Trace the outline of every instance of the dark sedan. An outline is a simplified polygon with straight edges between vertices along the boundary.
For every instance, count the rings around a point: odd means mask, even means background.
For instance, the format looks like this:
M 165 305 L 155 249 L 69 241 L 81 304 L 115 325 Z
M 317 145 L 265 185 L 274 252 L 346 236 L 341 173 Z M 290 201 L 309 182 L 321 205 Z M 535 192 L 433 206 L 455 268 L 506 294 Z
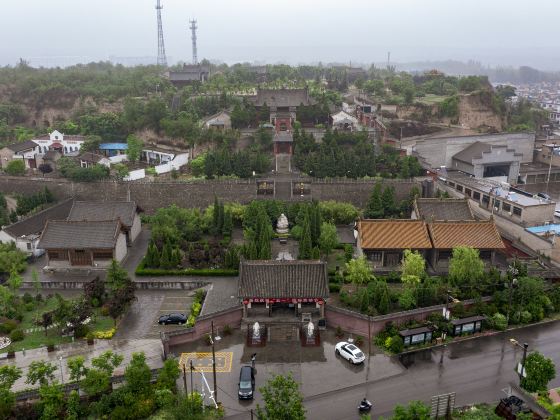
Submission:
M 184 314 L 176 313 L 171 313 L 173 314 L 168 314 L 160 316 L 158 323 L 161 325 L 174 324 L 184 324 L 187 322 L 187 318 Z

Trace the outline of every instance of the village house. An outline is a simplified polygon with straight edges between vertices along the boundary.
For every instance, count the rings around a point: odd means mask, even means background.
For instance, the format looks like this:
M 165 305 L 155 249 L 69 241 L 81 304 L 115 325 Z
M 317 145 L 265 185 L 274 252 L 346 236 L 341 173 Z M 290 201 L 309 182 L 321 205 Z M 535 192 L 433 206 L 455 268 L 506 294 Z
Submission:
M 141 231 L 141 222 L 139 214 L 139 209 L 134 201 L 75 201 L 69 212 L 67 221 L 84 221 L 93 222 L 111 220 L 119 220 L 121 229 L 126 239 L 126 245 L 130 247 Z
M 80 149 L 85 141 L 85 137 L 81 135 L 66 135 L 55 130 L 49 134 L 32 139 L 38 146 L 38 155 L 42 156 L 50 150 L 55 150 L 64 155 L 73 156 L 78 156 Z
M 171 71 L 167 71 L 164 75 L 174 86 L 179 87 L 183 87 L 195 83 L 202 83 L 206 82 L 209 76 L 210 72 L 210 67 L 199 64 L 190 65 L 185 63 L 180 70 Z
M 122 155 L 126 155 L 128 150 L 128 143 L 103 143 L 99 145 L 99 152 L 105 156 L 110 157 Z
M 209 117 L 208 117 L 202 121 L 203 127 L 207 129 L 219 129 L 217 130 L 232 129 L 231 121 L 231 117 L 229 113 L 225 111 L 221 111 Z
M 107 268 L 113 259 L 120 262 L 124 259 L 127 253 L 126 235 L 124 234 L 119 220 L 89 221 L 49 220 L 46 225 L 41 235 L 38 246 L 46 251 L 47 259 L 46 268 L 53 270 L 80 267 Z
M 44 250 L 38 247 L 39 238 L 46 224 L 50 220 L 59 220 L 66 219 L 73 204 L 73 199 L 69 199 L 60 203 L 41 211 L 11 225 L 3 227 L 0 233 L 0 242 L 5 243 L 14 242 L 17 248 L 28 255 L 36 257 L 44 254 Z
M 349 132 L 360 130 L 361 128 L 358 122 L 358 119 L 352 115 L 351 115 L 343 110 L 331 115 L 331 120 L 332 128 L 336 130 L 343 131 L 351 131 Z
M 37 168 L 38 164 L 39 164 L 37 158 L 39 147 L 35 142 L 29 140 L 24 142 L 12 144 L 4 147 L 0 150 L 0 167 L 5 168 L 7 167 L 8 163 L 14 160 L 23 160 L 26 168 L 31 169 Z
M 82 168 L 90 168 L 98 164 L 103 166 L 110 167 L 110 160 L 103 155 L 97 154 L 90 152 L 86 152 L 82 154 L 77 158 Z
M 151 165 L 157 165 L 169 162 L 173 160 L 178 152 L 171 150 L 153 146 L 150 146 L 143 149 L 141 153 L 141 160 L 146 162 Z

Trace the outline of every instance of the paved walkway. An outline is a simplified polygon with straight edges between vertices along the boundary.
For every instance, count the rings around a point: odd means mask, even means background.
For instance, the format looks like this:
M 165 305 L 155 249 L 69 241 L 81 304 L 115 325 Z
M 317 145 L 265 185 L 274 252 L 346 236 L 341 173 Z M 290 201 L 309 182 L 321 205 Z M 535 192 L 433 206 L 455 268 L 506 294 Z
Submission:
M 69 373 L 66 364 L 68 358 L 80 355 L 85 357 L 86 361 L 86 366 L 90 366 L 90 360 L 98 356 L 106 350 L 110 350 L 123 356 L 124 358 L 123 362 L 114 372 L 115 375 L 123 374 L 124 370 L 131 358 L 133 353 L 138 352 L 143 352 L 146 356 L 147 363 L 152 368 L 159 368 L 163 366 L 161 341 L 152 339 L 124 340 L 96 340 L 94 345 L 89 345 L 84 341 L 77 342 L 60 346 L 60 349 L 49 353 L 44 347 L 36 349 L 16 352 L 16 359 L 0 360 L 0 366 L 9 365 L 14 365 L 20 367 L 23 371 L 23 377 L 16 382 L 12 390 L 17 391 L 27 389 L 31 387 L 30 385 L 25 383 L 28 367 L 32 361 L 41 360 L 49 361 L 55 364 L 59 369 L 54 373 L 59 382 L 69 382 Z M 62 372 L 59 370 L 62 365 Z

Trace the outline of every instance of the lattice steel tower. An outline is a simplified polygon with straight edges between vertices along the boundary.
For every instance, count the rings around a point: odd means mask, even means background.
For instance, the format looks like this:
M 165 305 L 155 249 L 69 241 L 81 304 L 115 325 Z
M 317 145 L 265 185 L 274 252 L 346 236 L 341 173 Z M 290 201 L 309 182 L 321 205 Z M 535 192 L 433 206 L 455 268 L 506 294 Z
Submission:
M 162 25 L 161 12 L 162 7 L 160 0 L 157 0 L 157 4 L 155 7 L 157 11 L 158 38 L 158 49 L 157 64 L 161 66 L 167 66 L 167 61 L 166 57 L 164 41 Z
M 198 27 L 197 28 L 197 23 L 196 19 L 190 21 L 190 25 L 192 44 L 192 60 L 193 64 L 198 64 L 197 55 L 197 40 L 196 31 Z

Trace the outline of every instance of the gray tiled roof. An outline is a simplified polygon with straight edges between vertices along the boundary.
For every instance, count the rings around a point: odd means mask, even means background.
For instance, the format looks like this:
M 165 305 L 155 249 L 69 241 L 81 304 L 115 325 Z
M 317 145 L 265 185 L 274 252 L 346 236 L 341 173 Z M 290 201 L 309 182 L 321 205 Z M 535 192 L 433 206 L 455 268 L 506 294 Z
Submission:
M 464 220 L 474 220 L 474 218 L 468 203 L 468 199 L 459 199 L 417 198 L 415 205 L 419 219 L 432 220 L 436 221 L 443 220 L 463 221 Z
M 303 88 L 304 89 L 259 89 L 255 98 L 254 99 L 255 106 L 263 106 L 265 103 L 267 106 L 286 107 L 292 106 L 297 107 L 303 104 L 306 106 L 314 103 L 314 101 L 309 97 L 307 89 Z
M 36 143 L 31 140 L 29 140 L 19 143 L 12 144 L 7 146 L 6 147 L 13 151 L 15 153 L 21 152 L 26 150 L 33 149 L 37 147 L 37 143 Z
M 327 298 L 329 294 L 328 284 L 327 267 L 325 262 L 305 260 L 285 261 L 276 261 L 261 260 L 257 261 L 242 261 L 240 265 L 239 288 L 239 298 Z
M 87 221 L 70 221 L 60 220 L 56 221 L 50 220 L 47 224 L 41 236 L 38 247 L 42 249 L 113 249 L 117 240 L 120 230 L 120 224 L 117 220 L 89 222 Z
M 98 221 L 115 220 L 120 218 L 121 222 L 125 227 L 130 228 L 133 223 L 137 208 L 136 202 L 130 201 L 76 201 L 73 206 L 68 217 L 68 221 Z
M 104 155 L 97 154 L 90 152 L 85 152 L 77 158 L 85 162 L 97 163 L 104 159 L 106 159 Z
M 4 231 L 14 238 L 36 234 L 40 234 L 43 230 L 47 221 L 50 220 L 61 220 L 67 217 L 73 204 L 73 199 L 69 199 L 39 212 L 25 219 L 4 228 Z

